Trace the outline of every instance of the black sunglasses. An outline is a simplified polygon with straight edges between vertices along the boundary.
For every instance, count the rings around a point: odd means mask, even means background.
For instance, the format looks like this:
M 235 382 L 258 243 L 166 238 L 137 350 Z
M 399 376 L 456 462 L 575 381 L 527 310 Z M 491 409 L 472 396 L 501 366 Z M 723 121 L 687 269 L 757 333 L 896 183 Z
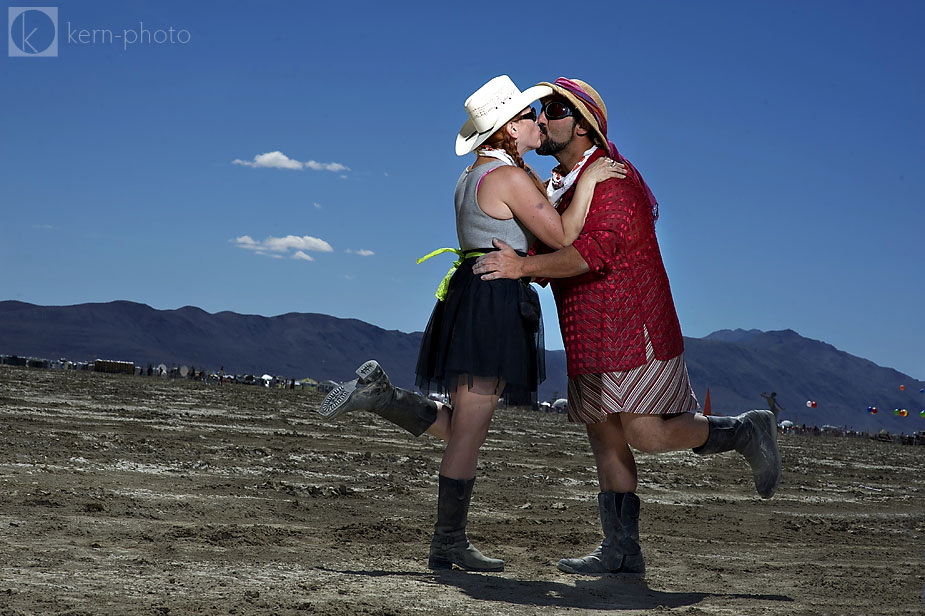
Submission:
M 520 121 L 528 119 L 535 122 L 537 118 L 537 113 L 535 109 L 531 106 L 529 109 L 529 111 L 520 116 L 514 118 L 514 121 Z
M 572 107 L 560 101 L 553 100 L 548 102 L 544 105 L 542 110 L 548 120 L 556 120 L 575 115 Z

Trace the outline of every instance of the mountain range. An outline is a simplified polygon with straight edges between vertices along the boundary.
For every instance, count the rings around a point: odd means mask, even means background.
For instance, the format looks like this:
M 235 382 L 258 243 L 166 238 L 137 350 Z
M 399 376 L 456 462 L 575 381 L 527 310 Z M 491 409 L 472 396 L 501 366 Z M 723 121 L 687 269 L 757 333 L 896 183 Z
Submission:
M 418 348 L 422 334 L 388 330 L 354 319 L 343 319 L 321 314 L 292 313 L 271 317 L 223 312 L 212 314 L 191 306 L 173 310 L 157 310 L 143 304 L 121 301 L 63 306 L 42 306 L 16 301 L 0 301 L 0 354 L 82 361 L 101 359 L 131 361 L 138 365 L 161 364 L 218 370 L 222 366 L 226 373 L 272 374 L 287 377 L 342 381 L 353 377 L 353 370 L 366 359 L 377 358 L 397 385 L 412 389 Z M 925 382 L 839 350 L 824 342 L 806 338 L 793 331 L 736 330 L 721 330 L 702 338 L 685 337 L 685 356 L 694 390 L 703 405 L 708 387 L 714 414 L 735 414 L 747 409 L 768 407 L 761 394 L 775 392 L 782 416 L 798 424 L 847 426 L 858 430 L 908 433 L 924 430 Z M 540 400 L 553 400 L 566 395 L 565 351 L 546 351 L 547 379 L 539 389 Z M 907 409 L 908 417 L 895 416 L 893 409 Z M 867 411 L 870 405 L 879 408 L 876 416 Z M 816 401 L 816 408 L 807 407 L 807 401 Z

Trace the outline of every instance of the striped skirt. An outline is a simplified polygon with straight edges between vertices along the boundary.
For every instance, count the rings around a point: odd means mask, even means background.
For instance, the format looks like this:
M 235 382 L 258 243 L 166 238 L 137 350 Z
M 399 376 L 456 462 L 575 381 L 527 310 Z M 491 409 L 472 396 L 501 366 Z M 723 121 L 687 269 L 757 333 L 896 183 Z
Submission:
M 690 384 L 686 365 L 682 354 L 667 360 L 655 359 L 653 346 L 646 330 L 646 364 L 626 371 L 578 375 L 568 380 L 568 419 L 572 422 L 588 424 L 605 421 L 609 414 L 623 412 L 646 414 L 666 414 L 697 411 L 700 407 Z

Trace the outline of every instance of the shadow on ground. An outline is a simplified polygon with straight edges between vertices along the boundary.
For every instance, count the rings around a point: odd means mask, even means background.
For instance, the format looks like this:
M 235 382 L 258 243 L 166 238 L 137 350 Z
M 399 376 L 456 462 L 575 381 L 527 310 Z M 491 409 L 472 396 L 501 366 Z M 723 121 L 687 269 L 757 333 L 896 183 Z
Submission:
M 375 570 L 363 571 L 337 570 L 319 567 L 328 572 L 369 577 L 402 576 L 419 578 L 423 582 L 437 583 L 458 588 L 469 597 L 483 601 L 492 601 L 529 606 L 612 610 L 616 609 L 635 610 L 684 607 L 694 605 L 706 598 L 736 599 L 762 601 L 790 602 L 794 599 L 784 595 L 757 594 L 667 592 L 651 589 L 644 580 L 607 576 L 599 578 L 588 578 L 576 577 L 575 585 L 552 581 L 525 581 L 456 570 L 427 573 Z

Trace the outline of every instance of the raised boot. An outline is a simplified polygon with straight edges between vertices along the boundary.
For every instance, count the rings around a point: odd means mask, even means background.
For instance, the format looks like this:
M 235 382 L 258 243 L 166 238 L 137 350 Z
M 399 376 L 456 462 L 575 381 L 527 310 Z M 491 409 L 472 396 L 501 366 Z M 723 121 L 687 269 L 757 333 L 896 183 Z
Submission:
M 386 374 L 375 360 L 369 360 L 357 369 L 358 379 L 344 383 L 327 394 L 318 411 L 324 417 L 332 419 L 346 413 L 358 410 L 373 412 L 388 420 L 416 436 L 420 436 L 436 421 L 438 410 L 437 403 L 416 393 L 392 386 Z
M 467 480 L 450 478 L 439 475 L 438 511 L 434 534 L 430 548 L 428 567 L 432 569 L 451 569 L 454 564 L 465 570 L 472 571 L 499 572 L 504 570 L 504 561 L 486 557 L 468 541 L 465 531 L 467 523 L 468 510 L 475 478 Z
M 771 498 L 778 487 L 781 477 L 781 458 L 778 447 L 775 415 L 770 410 L 753 410 L 734 417 L 708 416 L 709 424 L 708 438 L 705 444 L 692 450 L 697 454 L 704 455 L 734 450 L 743 455 L 751 466 L 757 492 L 763 498 Z
M 602 529 L 605 537 L 601 544 L 590 554 L 581 558 L 562 559 L 556 564 L 559 570 L 569 573 L 591 575 L 601 575 L 612 574 L 628 577 L 643 577 L 645 573 L 645 564 L 639 541 L 638 522 L 640 507 L 640 499 L 633 493 L 601 492 L 598 497 Z

